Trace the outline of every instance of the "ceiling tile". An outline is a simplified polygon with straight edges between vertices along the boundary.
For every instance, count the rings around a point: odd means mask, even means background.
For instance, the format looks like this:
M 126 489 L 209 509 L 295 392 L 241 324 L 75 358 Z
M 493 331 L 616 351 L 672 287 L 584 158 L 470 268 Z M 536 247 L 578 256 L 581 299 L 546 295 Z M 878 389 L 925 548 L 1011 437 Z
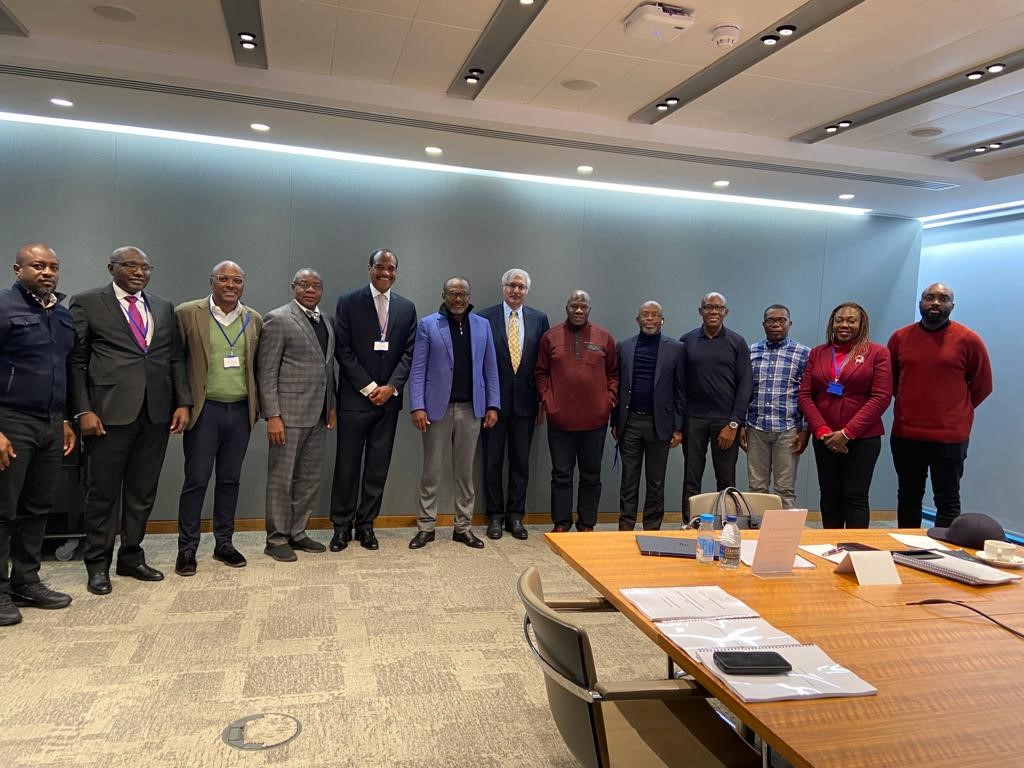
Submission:
M 862 99 L 872 95 L 845 92 L 841 89 L 827 86 L 793 82 L 750 75 L 740 75 L 697 101 L 707 100 L 709 104 L 718 104 L 729 107 L 721 116 L 704 124 L 709 128 L 750 133 L 765 122 L 796 112 L 802 113 L 806 119 L 808 106 L 815 104 L 835 103 L 838 96 L 851 99 Z
M 1024 92 L 1019 92 L 1014 95 L 993 101 L 986 102 L 982 106 L 985 111 L 993 112 L 1001 114 L 1017 116 L 1024 116 Z
M 415 13 L 415 18 L 420 21 L 426 21 L 453 26 L 481 30 L 486 26 L 499 4 L 499 0 L 420 0 Z
M 129 23 L 115 22 L 104 19 L 93 12 L 91 6 L 99 4 L 93 0 L 48 0 L 44 3 L 37 0 L 4 0 L 5 4 L 14 16 L 20 20 L 33 36 L 48 36 L 121 45 L 150 50 L 169 50 L 152 9 L 152 0 L 132 0 L 130 7 L 139 14 L 138 20 Z
M 268 63 L 270 67 L 324 74 L 330 74 L 337 9 L 328 5 L 290 0 L 262 0 L 262 13 L 267 46 Z
M 858 146 L 870 149 L 882 149 L 892 151 L 908 151 L 915 154 L 934 155 L 999 133 L 999 129 L 991 127 L 1007 120 L 1005 116 L 973 110 L 962 110 L 946 116 L 934 124 L 945 129 L 940 137 L 922 140 L 907 135 L 906 131 L 892 133 L 859 143 Z
M 601 91 L 596 97 L 586 104 L 586 111 L 625 120 L 634 112 L 697 71 L 697 68 L 663 62 L 646 61 L 639 64 L 629 72 L 629 76 L 618 80 Z
M 231 45 L 220 6 L 203 0 L 180 0 L 173 4 L 155 2 L 152 6 L 153 16 L 161 32 L 168 50 L 177 53 L 213 58 L 226 63 L 234 62 Z
M 905 134 L 910 130 L 921 127 L 938 127 L 944 130 L 954 130 L 951 123 L 948 128 L 944 121 L 950 116 L 962 111 L 959 107 L 934 101 L 923 104 L 863 126 L 851 128 L 828 142 L 844 145 L 857 146 L 869 141 L 893 134 Z M 829 117 L 835 118 L 835 113 Z
M 332 74 L 338 77 L 367 80 L 386 83 L 391 82 L 404 44 L 412 23 L 412 19 L 341 8 L 338 12 L 333 44 Z
M 393 84 L 444 92 L 446 90 L 478 39 L 478 31 L 424 22 L 414 21 L 401 54 L 392 80 Z
M 383 14 L 399 16 L 412 19 L 421 0 L 317 0 L 321 2 L 337 5 L 347 9 L 369 11 Z
M 1001 76 L 990 81 L 981 83 L 959 92 L 942 97 L 941 101 L 964 107 L 979 107 L 992 101 L 997 101 L 1024 91 L 1024 69 Z
M 525 40 L 521 40 L 495 74 L 487 83 L 481 96 L 485 98 L 522 103 L 527 103 L 555 77 L 578 53 L 580 49 Z
M 614 18 L 624 19 L 639 2 L 623 2 L 623 0 L 586 0 L 585 4 L 577 0 L 549 0 L 540 14 L 524 35 L 524 39 L 583 48 Z
M 543 89 L 531 100 L 531 104 L 554 107 L 571 110 L 580 109 L 641 63 L 640 59 L 596 52 L 584 51 L 579 54 Z M 594 80 L 599 84 L 597 88 L 587 91 L 571 91 L 561 86 L 561 82 L 567 79 L 583 79 Z

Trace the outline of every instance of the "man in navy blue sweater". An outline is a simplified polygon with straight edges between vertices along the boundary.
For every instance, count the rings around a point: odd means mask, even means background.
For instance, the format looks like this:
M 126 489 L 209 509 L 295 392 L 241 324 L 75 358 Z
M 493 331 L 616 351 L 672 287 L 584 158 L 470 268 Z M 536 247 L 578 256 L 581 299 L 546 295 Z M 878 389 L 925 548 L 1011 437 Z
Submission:
M 62 458 L 73 450 L 76 438 L 66 414 L 67 360 L 77 341 L 70 311 L 59 304 L 64 297 L 56 291 L 60 265 L 54 251 L 43 243 L 24 245 L 18 252 L 13 268 L 17 279 L 12 288 L 0 290 L 0 372 L 6 384 L 0 382 L 0 627 L 21 622 L 20 606 L 53 609 L 65 608 L 72 597 L 52 590 L 38 579 L 47 515 L 53 505 Z

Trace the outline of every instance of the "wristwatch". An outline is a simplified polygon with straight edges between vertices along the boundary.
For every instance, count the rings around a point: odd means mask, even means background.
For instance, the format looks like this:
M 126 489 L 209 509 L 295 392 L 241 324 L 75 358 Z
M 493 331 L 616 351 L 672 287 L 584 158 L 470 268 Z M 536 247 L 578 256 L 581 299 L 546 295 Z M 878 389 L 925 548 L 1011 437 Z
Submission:
M 733 429 L 737 429 L 739 425 L 738 422 L 734 421 L 730 421 L 728 424 L 729 427 Z

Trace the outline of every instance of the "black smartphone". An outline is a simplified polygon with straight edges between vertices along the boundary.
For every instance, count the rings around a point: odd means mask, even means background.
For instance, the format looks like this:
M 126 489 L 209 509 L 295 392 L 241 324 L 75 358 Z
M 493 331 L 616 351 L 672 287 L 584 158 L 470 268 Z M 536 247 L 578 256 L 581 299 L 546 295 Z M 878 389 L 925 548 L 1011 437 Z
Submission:
M 877 551 L 877 548 L 857 542 L 847 542 L 843 543 L 841 542 L 836 545 L 837 548 L 845 551 Z
M 792 668 L 789 662 L 776 651 L 714 651 L 713 656 L 713 661 L 718 668 L 727 674 L 742 675 L 771 675 L 784 674 L 790 672 Z
M 943 559 L 943 555 L 941 553 L 931 550 L 911 549 L 913 550 L 905 550 L 901 551 L 897 550 L 893 553 L 899 554 L 919 560 Z

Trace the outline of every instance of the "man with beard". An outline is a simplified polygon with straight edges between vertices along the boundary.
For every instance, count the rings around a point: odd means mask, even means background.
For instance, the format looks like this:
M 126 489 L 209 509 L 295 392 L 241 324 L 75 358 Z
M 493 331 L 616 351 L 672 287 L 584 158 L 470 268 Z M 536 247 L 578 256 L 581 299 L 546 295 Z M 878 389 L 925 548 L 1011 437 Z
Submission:
M 921 508 L 927 476 L 930 470 L 936 512 L 935 526 L 946 527 L 960 514 L 960 484 L 975 410 L 992 392 L 992 372 L 986 348 L 980 337 L 968 328 L 949 319 L 955 305 L 953 290 L 945 284 L 935 283 L 924 289 L 919 305 L 921 321 L 896 330 L 888 342 L 892 360 L 895 401 L 891 448 L 898 479 L 898 528 L 912 528 L 921 526 Z

